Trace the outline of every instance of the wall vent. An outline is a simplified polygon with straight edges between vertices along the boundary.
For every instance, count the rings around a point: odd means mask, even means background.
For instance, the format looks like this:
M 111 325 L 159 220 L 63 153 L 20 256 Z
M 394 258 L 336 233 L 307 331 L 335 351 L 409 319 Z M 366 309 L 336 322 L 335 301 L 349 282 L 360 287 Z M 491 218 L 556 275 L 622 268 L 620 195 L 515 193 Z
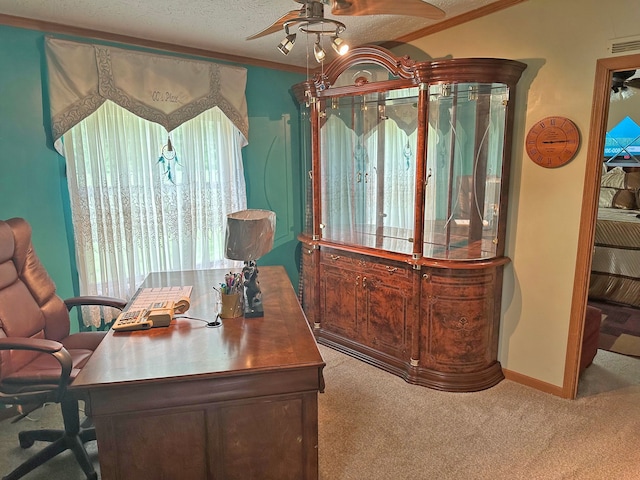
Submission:
M 635 36 L 631 37 L 627 37 L 610 40 L 610 44 L 608 49 L 610 54 L 616 56 L 621 55 L 625 55 L 635 53 L 640 53 L 640 36 Z

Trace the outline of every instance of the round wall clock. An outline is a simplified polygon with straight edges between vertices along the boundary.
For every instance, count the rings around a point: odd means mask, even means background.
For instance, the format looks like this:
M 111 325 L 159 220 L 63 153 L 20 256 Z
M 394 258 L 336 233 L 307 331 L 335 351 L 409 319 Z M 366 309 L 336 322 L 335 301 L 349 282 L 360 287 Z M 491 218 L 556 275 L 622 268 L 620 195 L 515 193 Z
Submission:
M 579 147 L 580 139 L 580 135 L 577 127 L 569 118 L 558 116 L 552 116 L 543 119 L 534 124 L 529 131 L 526 138 L 526 151 L 528 155 L 534 162 L 543 167 L 550 168 L 554 168 L 559 167 L 569 162 L 575 155 Z

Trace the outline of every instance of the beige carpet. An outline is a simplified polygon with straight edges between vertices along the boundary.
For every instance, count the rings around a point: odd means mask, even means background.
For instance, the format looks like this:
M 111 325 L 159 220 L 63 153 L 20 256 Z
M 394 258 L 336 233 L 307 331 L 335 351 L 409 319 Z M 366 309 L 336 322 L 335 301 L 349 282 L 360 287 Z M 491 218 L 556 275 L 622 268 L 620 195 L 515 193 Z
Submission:
M 446 393 L 411 385 L 396 377 L 325 347 L 320 348 L 327 364 L 325 370 L 326 392 L 319 395 L 319 459 L 321 480 L 501 480 L 640 479 L 640 359 L 599 351 L 592 365 L 582 374 L 578 400 L 564 400 L 506 380 L 491 389 L 475 393 Z M 0 422 L 0 472 L 4 474 L 42 444 L 24 451 L 18 447 L 17 432 L 21 429 L 42 427 L 60 422 L 57 406 L 48 406 L 43 411 L 33 412 L 34 421 L 23 420 L 16 426 L 6 421 Z M 85 478 L 71 455 L 64 454 L 29 474 L 24 480 L 77 480 Z M 91 455 L 97 465 L 97 454 L 94 441 L 90 446 Z
M 506 380 L 489 390 L 467 394 L 439 392 L 407 384 L 402 380 L 324 347 L 322 352 L 328 365 L 325 372 L 326 392 L 320 396 L 320 473 L 323 480 L 350 480 L 371 479 L 390 480 L 415 479 L 454 480 L 613 479 L 640 479 L 640 360 L 600 350 L 583 375 L 578 400 L 564 400 Z

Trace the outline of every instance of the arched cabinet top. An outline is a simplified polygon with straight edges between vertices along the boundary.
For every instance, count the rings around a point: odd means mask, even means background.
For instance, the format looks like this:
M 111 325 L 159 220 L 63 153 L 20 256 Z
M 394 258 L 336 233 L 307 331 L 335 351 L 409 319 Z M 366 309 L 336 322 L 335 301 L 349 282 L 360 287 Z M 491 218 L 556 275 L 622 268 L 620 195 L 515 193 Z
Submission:
M 406 79 L 413 78 L 415 74 L 414 66 L 417 64 L 407 56 L 399 57 L 395 57 L 387 50 L 381 47 L 373 46 L 364 46 L 352 50 L 343 56 L 337 57 L 329 66 L 325 72 L 324 75 L 320 74 L 316 81 L 322 82 L 328 88 L 335 83 L 338 77 L 344 72 L 352 66 L 363 64 L 373 64 L 378 65 L 386 69 L 395 77 Z
M 370 82 L 366 79 L 355 80 L 353 85 L 346 87 L 354 93 L 360 89 L 364 90 L 371 88 L 371 84 L 384 84 L 391 88 L 395 83 L 399 87 L 422 84 L 451 83 L 501 83 L 514 88 L 527 65 L 519 61 L 494 58 L 463 58 L 445 59 L 417 62 L 407 56 L 397 57 L 384 48 L 376 46 L 365 46 L 353 49 L 345 55 L 337 58 L 323 71 L 315 74 L 311 79 L 293 86 L 293 92 L 299 102 L 308 101 L 307 97 L 316 98 L 330 95 L 339 77 L 350 68 L 359 65 L 376 65 L 386 69 L 393 78 L 380 82 Z

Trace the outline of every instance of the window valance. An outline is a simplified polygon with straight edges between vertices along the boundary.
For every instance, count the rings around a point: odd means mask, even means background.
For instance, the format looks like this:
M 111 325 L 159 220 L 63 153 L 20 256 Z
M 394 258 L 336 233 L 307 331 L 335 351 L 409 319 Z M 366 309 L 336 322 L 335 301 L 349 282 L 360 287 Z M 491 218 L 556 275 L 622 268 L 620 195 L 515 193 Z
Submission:
M 246 80 L 246 69 L 237 67 L 170 56 L 51 38 L 46 38 L 45 47 L 48 70 L 52 133 L 56 149 L 61 152 L 59 142 L 63 134 L 91 114 L 108 99 L 144 119 L 163 125 L 168 132 L 216 105 L 234 124 L 243 135 L 245 145 L 248 138 L 248 120 L 245 94 Z

